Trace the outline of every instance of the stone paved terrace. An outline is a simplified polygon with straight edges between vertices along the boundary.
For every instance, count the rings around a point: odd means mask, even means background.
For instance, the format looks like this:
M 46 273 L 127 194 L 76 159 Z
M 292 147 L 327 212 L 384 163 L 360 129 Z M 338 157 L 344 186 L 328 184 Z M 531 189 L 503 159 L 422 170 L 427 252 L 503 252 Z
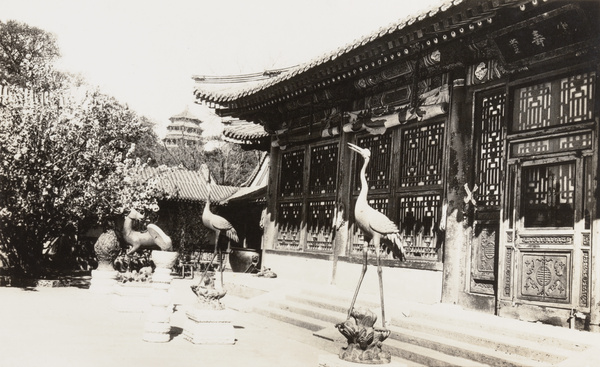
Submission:
M 179 305 L 171 319 L 173 337 L 169 343 L 151 343 L 143 341 L 144 317 L 142 313 L 119 313 L 110 306 L 110 296 L 75 287 L 49 287 L 23 288 L 0 287 L 0 367 L 94 367 L 205 366 L 241 367 L 266 366 L 317 366 L 319 354 L 324 354 L 323 349 L 311 344 L 310 334 L 306 334 L 308 341 L 300 329 L 262 317 L 246 313 L 235 312 L 233 322 L 237 342 L 233 345 L 196 345 L 186 341 L 181 333 L 186 316 Z M 174 280 L 174 297 L 178 301 L 193 300 L 194 294 L 189 290 L 190 280 Z
M 112 308 L 110 295 L 97 294 L 85 288 L 71 287 L 47 287 L 25 288 L 0 287 L 0 367 L 30 367 L 109 366 L 113 367 L 186 366 L 237 366 L 252 367 L 256 366 L 307 367 L 318 366 L 319 356 L 337 354 L 339 343 L 332 343 L 316 337 L 307 329 L 260 315 L 253 311 L 258 305 L 275 301 L 298 290 L 303 285 L 280 279 L 264 279 L 245 274 L 238 274 L 225 272 L 225 283 L 230 292 L 224 299 L 227 306 L 233 310 L 236 343 L 232 345 L 195 345 L 183 339 L 182 330 L 186 318 L 184 310 L 186 306 L 196 301 L 188 287 L 199 279 L 173 279 L 171 296 L 177 308 L 171 318 L 172 330 L 172 340 L 166 343 L 149 343 L 142 340 L 145 319 L 143 313 L 119 312 Z M 597 348 L 590 348 L 569 358 L 557 366 L 600 366 L 600 342 Z M 597 334 L 584 334 L 595 340 L 599 339 Z M 479 313 L 473 313 L 472 317 L 476 320 Z M 555 328 L 555 332 L 560 332 L 562 328 Z

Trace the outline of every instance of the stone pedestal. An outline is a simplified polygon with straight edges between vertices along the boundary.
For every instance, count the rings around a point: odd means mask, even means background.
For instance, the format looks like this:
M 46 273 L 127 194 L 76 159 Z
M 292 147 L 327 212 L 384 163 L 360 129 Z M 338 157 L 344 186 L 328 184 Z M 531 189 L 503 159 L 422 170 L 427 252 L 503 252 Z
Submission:
M 234 328 L 232 322 L 232 314 L 230 310 L 226 310 L 202 309 L 197 307 L 193 307 L 186 312 L 187 318 L 184 327 L 184 338 L 194 344 L 235 344 Z
M 148 312 L 150 309 L 150 297 L 153 290 L 151 282 L 138 283 L 136 282 L 130 282 L 128 283 L 117 283 L 113 288 L 113 293 L 111 303 L 111 307 L 117 311 L 122 312 Z
M 114 230 L 108 230 L 101 234 L 94 245 L 94 249 L 98 262 L 98 268 L 91 271 L 90 290 L 97 293 L 108 294 L 113 293 L 113 287 L 116 283 L 117 272 L 113 267 L 113 262 L 118 255 L 120 250 L 119 240 Z
M 150 342 L 166 342 L 170 341 L 170 330 L 171 332 L 170 318 L 173 310 L 171 297 L 169 291 L 172 279 L 171 272 L 171 268 L 175 263 L 177 256 L 177 252 L 163 251 L 152 251 L 152 259 L 156 266 L 155 272 L 152 277 L 152 290 L 150 296 L 150 308 L 146 314 L 146 320 L 144 329 L 143 340 Z
M 332 354 L 328 354 L 326 355 L 319 355 L 318 362 L 318 367 L 372 367 L 376 366 L 397 367 L 406 367 L 406 364 L 397 362 L 392 359 L 391 363 L 381 364 L 375 364 L 359 363 L 347 361 L 340 359 L 338 355 Z
M 97 293 L 106 294 L 110 294 L 113 292 L 113 288 L 117 283 L 116 279 L 117 275 L 117 271 L 113 270 L 98 269 L 96 270 L 92 270 L 91 275 L 90 286 L 89 290 Z

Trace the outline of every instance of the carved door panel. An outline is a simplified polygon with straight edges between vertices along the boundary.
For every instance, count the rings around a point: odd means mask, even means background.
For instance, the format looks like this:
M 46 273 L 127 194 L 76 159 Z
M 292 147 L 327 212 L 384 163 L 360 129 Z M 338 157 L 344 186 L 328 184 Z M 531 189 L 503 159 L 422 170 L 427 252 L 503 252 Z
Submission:
M 472 199 L 466 202 L 467 208 L 473 211 L 466 214 L 473 218 L 471 246 L 470 283 L 469 288 L 470 293 L 495 297 L 497 286 L 497 258 L 499 238 L 499 220 L 501 204 L 502 170 L 505 129 L 504 125 L 506 94 L 504 88 L 500 88 L 476 94 L 475 99 L 475 113 L 474 117 L 475 127 L 475 184 L 470 188 L 466 187 L 471 194 Z M 493 308 L 488 311 L 493 312 Z
M 574 254 L 579 254 L 583 227 L 577 223 L 580 218 L 582 201 L 578 199 L 581 195 L 583 159 L 571 155 L 557 159 L 552 159 L 522 162 L 517 165 L 516 172 L 518 178 L 515 189 L 514 204 L 515 212 L 514 259 L 516 267 L 515 275 L 511 282 L 512 294 L 515 299 L 530 302 L 561 305 L 577 303 L 572 296 L 576 290 L 580 290 L 580 278 L 573 278 L 580 266 L 579 262 L 574 263 Z
M 475 222 L 473 228 L 474 234 L 471 249 L 471 273 L 470 292 L 475 293 L 494 296 L 496 291 L 496 285 L 497 263 L 496 257 L 498 245 L 499 226 L 498 222 L 491 222 L 485 223 Z

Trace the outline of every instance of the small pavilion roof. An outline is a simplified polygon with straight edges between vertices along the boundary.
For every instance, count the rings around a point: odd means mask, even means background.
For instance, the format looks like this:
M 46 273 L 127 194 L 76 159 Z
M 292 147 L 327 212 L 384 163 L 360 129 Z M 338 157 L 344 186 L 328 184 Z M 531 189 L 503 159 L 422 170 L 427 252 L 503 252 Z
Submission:
M 142 176 L 146 179 L 158 178 L 158 187 L 169 195 L 170 200 L 194 202 L 205 202 L 208 191 L 208 185 L 200 171 L 194 171 L 181 168 L 162 168 L 148 167 L 142 172 Z M 212 204 L 217 204 L 233 195 L 240 190 L 240 187 L 217 185 L 212 184 L 211 199 Z
M 201 119 L 197 116 L 192 113 L 186 105 L 186 108 L 180 113 L 173 116 L 169 118 L 170 121 L 183 120 L 187 120 L 201 122 Z

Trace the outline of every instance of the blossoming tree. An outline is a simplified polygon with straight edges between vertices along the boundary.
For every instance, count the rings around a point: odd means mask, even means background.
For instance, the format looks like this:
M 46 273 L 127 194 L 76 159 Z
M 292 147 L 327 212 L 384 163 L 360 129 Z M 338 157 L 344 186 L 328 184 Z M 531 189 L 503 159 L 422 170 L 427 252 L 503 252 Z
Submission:
M 152 127 L 145 123 L 131 110 L 114 99 L 95 91 L 89 91 L 78 97 L 66 96 L 58 92 L 41 97 L 26 90 L 16 88 L 0 102 L 0 178 L 0 262 L 26 274 L 40 272 L 44 243 L 67 233 L 77 233 L 94 226 L 111 227 L 115 218 L 130 208 L 158 210 L 156 199 L 161 196 L 153 180 L 141 181 L 139 173 L 145 166 L 136 155 L 136 143 L 153 136 Z

